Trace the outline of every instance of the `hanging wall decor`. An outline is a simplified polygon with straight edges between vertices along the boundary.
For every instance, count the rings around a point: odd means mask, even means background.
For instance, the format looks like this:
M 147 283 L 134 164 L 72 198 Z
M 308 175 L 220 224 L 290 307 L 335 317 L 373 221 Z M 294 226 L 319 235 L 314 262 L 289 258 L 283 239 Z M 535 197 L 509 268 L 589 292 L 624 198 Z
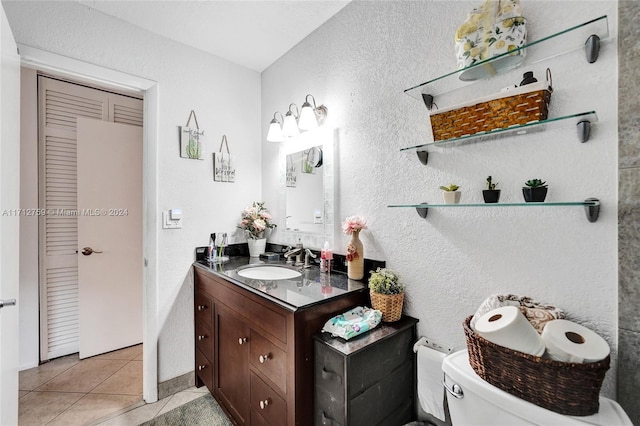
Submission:
M 214 152 L 213 156 L 214 170 L 214 181 L 231 183 L 235 182 L 235 168 L 233 167 L 226 135 L 223 135 L 219 150 L 219 152 Z M 226 152 L 223 151 L 223 147 L 226 147 Z
M 202 145 L 199 138 L 204 135 L 204 131 L 200 131 L 196 115 L 194 110 L 191 110 L 186 126 L 179 126 L 180 142 L 180 155 L 182 158 L 197 159 L 202 159 L 203 152 L 202 151 Z M 195 129 L 189 126 L 192 116 L 195 122 Z
M 286 175 L 286 187 L 296 187 L 297 179 L 296 168 L 290 154 L 287 156 Z

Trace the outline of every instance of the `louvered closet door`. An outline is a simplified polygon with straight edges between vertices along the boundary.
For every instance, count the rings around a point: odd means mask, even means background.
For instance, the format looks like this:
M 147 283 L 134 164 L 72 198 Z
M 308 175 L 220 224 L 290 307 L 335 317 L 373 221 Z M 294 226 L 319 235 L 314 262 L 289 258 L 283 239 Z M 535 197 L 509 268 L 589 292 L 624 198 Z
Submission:
M 77 188 L 76 126 L 78 116 L 142 126 L 142 100 L 135 99 L 46 77 L 38 76 L 39 132 L 40 163 L 39 168 L 39 210 L 45 213 L 39 217 L 40 237 L 39 245 L 41 314 L 40 319 L 41 360 L 47 360 L 79 351 L 78 281 L 78 231 Z

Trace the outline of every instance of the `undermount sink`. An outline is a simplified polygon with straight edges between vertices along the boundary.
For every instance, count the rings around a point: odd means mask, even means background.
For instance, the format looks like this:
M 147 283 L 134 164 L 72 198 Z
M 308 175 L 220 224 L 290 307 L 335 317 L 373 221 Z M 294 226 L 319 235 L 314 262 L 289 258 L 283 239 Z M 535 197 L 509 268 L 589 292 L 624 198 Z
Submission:
M 237 274 L 242 277 L 250 279 L 267 280 L 281 280 L 298 278 L 302 275 L 299 271 L 285 267 L 270 265 L 263 265 L 259 266 L 255 266 L 241 269 L 237 271 Z

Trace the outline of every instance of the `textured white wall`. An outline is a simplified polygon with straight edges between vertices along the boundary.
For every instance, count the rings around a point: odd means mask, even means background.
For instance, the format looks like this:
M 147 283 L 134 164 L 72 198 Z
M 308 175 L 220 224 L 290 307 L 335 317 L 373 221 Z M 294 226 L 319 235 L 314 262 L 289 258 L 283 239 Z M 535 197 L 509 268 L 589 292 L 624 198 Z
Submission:
M 344 253 L 348 237 L 338 233 L 339 223 L 346 216 L 358 214 L 369 220 L 369 230 L 362 234 L 366 257 L 383 260 L 402 275 L 407 285 L 406 313 L 419 318 L 419 333 L 456 348 L 465 346 L 461 323 L 489 295 L 497 293 L 525 294 L 565 309 L 570 317 L 591 327 L 606 338 L 616 355 L 617 341 L 617 91 L 616 2 L 522 1 L 531 41 L 608 13 L 613 41 L 603 46 L 599 62 L 588 65 L 581 51 L 513 72 L 502 77 L 471 86 L 462 94 L 471 99 L 520 81 L 523 72 L 531 68 L 540 80 L 547 66 L 552 69 L 554 88 L 550 117 L 596 109 L 599 119 L 589 143 L 579 144 L 574 128 L 508 138 L 456 148 L 441 148 L 430 154 L 428 167 L 420 165 L 414 152 L 399 152 L 400 148 L 427 142 L 431 133 L 424 104 L 402 93 L 406 88 L 455 69 L 453 35 L 470 10 L 482 3 L 442 1 L 353 2 L 265 71 L 262 77 L 262 121 L 263 141 L 274 110 L 285 110 L 291 101 L 300 105 L 308 92 L 329 108 L 331 123 L 338 129 L 336 251 Z M 486 176 L 492 174 L 502 190 L 501 202 L 520 201 L 522 183 L 531 178 L 544 178 L 550 185 L 548 201 L 582 200 L 595 196 L 603 202 L 599 222 L 588 223 L 581 208 L 515 208 L 432 210 L 424 221 L 411 209 L 389 209 L 387 204 L 441 202 L 439 186 L 453 182 L 461 185 L 463 202 L 481 202 Z M 263 196 L 269 204 L 277 205 L 277 147 L 263 143 Z M 615 395 L 615 364 L 605 383 L 605 394 Z
M 159 332 L 158 377 L 161 382 L 193 370 L 193 347 L 192 284 L 188 276 L 195 246 L 207 245 L 210 232 L 233 232 L 241 210 L 260 196 L 261 156 L 259 141 L 261 137 L 260 116 L 260 74 L 152 34 L 74 2 L 3 2 L 17 42 L 156 81 L 159 88 L 158 204 L 160 211 L 178 207 L 183 209 L 183 228 L 179 230 L 156 230 L 158 259 L 151 259 L 157 266 L 157 311 L 155 316 Z M 177 126 L 184 125 L 192 109 L 196 111 L 200 128 L 205 131 L 205 162 L 179 158 Z M 218 150 L 222 134 L 226 134 L 236 167 L 236 184 L 213 183 L 212 151 Z M 37 346 L 20 356 L 31 360 L 38 350 Z M 37 328 L 19 330 L 22 336 L 33 336 Z

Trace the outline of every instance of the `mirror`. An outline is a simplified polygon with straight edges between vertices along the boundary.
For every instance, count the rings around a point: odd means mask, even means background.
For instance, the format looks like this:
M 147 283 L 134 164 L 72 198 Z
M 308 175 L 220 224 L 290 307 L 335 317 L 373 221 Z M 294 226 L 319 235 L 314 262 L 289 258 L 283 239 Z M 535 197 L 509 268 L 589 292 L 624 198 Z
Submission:
M 287 231 L 315 233 L 323 233 L 324 216 L 323 157 L 322 146 L 316 146 L 308 149 L 288 154 L 286 158 L 286 226 Z
M 281 147 L 280 154 L 284 201 L 283 205 L 286 219 L 282 229 L 284 242 L 291 245 L 297 243 L 300 238 L 305 247 L 321 249 L 325 241 L 333 242 L 333 209 L 334 203 L 333 170 L 334 140 L 333 129 L 321 127 L 315 130 L 306 132 L 283 143 Z

